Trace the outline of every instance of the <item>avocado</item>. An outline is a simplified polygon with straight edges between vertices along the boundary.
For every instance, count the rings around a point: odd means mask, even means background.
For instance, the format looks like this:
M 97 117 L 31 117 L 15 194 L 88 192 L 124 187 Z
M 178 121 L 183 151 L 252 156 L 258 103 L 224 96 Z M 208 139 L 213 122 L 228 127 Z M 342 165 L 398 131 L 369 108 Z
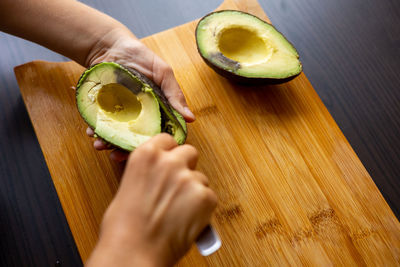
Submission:
M 80 78 L 76 87 L 76 99 L 78 109 L 82 117 L 98 136 L 102 138 L 106 141 L 124 150 L 131 151 L 153 136 L 162 132 L 166 132 L 172 135 L 178 144 L 182 144 L 186 141 L 187 131 L 186 123 L 181 114 L 171 107 L 167 99 L 160 88 L 155 83 L 138 71 L 113 62 L 104 62 L 95 65 L 84 71 Z
M 195 31 L 197 47 L 200 54 L 205 62 L 219 74 L 229 79 L 237 82 L 250 84 L 254 83 L 259 84 L 277 84 L 289 81 L 301 73 L 302 68 L 297 51 L 287 39 L 270 24 L 253 15 L 244 12 L 233 10 L 223 10 L 211 13 L 202 18 L 199 22 Z

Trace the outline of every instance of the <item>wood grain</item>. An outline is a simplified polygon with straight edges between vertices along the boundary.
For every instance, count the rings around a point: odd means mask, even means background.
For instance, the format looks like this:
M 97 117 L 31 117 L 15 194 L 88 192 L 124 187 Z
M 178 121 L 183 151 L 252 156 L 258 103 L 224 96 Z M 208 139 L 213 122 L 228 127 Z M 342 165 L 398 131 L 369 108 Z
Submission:
M 297 47 L 308 78 L 371 176 L 395 214 L 400 219 L 400 141 L 398 137 L 400 132 L 400 75 L 400 27 L 392 25 L 400 25 L 400 1 L 348 0 L 335 0 L 328 3 L 311 0 L 292 1 L 288 0 L 259 2 L 268 13 L 271 20 Z
M 193 110 L 198 120 L 189 126 L 188 142 L 199 149 L 201 157 L 198 168 L 210 177 L 211 186 L 218 194 L 220 202 L 213 222 L 223 241 L 223 246 L 219 252 L 207 258 L 201 257 L 194 248 L 181 262 L 181 266 L 215 266 L 292 265 L 296 264 L 313 265 L 329 264 L 344 265 L 394 265 L 400 263 L 400 225 L 354 152 L 308 81 L 304 74 L 287 84 L 278 86 L 250 87 L 237 86 L 218 76 L 203 63 L 196 50 L 194 39 L 195 21 L 143 39 L 147 45 L 171 64 Z M 117 187 L 122 168 L 109 160 L 106 153 L 94 152 L 91 141 L 83 135 L 85 126 L 75 107 L 73 87 L 83 69 L 73 62 L 65 63 L 31 62 L 15 69 L 19 85 L 65 213 L 83 261 L 87 258 L 96 241 L 99 222 Z M 255 1 L 224 1 L 223 8 L 240 9 L 264 17 L 262 10 Z

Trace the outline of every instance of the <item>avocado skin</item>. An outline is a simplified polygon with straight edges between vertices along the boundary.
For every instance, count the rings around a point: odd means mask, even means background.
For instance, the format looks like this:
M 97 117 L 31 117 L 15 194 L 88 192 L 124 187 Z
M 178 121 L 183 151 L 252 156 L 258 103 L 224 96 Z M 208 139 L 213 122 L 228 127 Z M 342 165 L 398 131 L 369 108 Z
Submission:
M 267 22 L 252 14 L 245 12 L 237 10 L 233 10 L 225 9 L 227 10 L 222 10 L 211 12 L 202 17 L 199 21 L 196 27 L 195 32 L 196 44 L 197 50 L 204 62 L 218 74 L 222 76 L 230 81 L 243 85 L 276 85 L 288 82 L 292 80 L 298 76 L 302 73 L 302 71 L 295 75 L 285 78 L 255 78 L 242 76 L 227 70 L 214 64 L 207 58 L 203 56 L 200 50 L 198 43 L 198 31 L 200 23 L 202 20 L 211 15 L 228 11 L 232 11 L 241 13 L 249 15 L 256 18 L 273 27 L 276 31 L 284 36 L 281 32 L 276 29 L 273 25 Z M 220 52 L 218 56 L 225 58 L 225 60 L 231 63 L 235 61 L 226 57 Z M 291 42 L 285 38 L 288 43 L 296 50 Z M 241 64 L 238 61 L 237 64 Z
M 180 125 L 183 130 L 185 134 L 183 140 L 177 143 L 181 144 L 185 143 L 187 136 L 187 128 L 186 123 L 184 119 L 181 114 L 179 114 L 176 110 L 172 108 L 168 100 L 159 86 L 146 76 L 140 72 L 135 69 L 121 65 L 123 67 L 133 74 L 133 75 L 138 77 L 141 80 L 148 84 L 153 90 L 163 110 L 170 119 L 174 120 L 175 124 Z
M 217 73 L 228 80 L 238 84 L 245 85 L 276 85 L 288 82 L 292 80 L 301 74 L 301 72 L 296 75 L 290 77 L 284 78 L 255 78 L 245 77 L 234 73 L 224 69 L 212 63 L 199 52 L 201 56 L 205 63 Z M 224 57 L 222 54 L 221 55 Z
M 173 108 L 172 108 L 160 87 L 156 84 L 153 81 L 143 74 L 135 69 L 125 66 L 115 62 L 101 62 L 92 65 L 85 70 L 81 75 L 78 81 L 76 88 L 79 88 L 84 81 L 84 79 L 90 70 L 97 65 L 106 63 L 110 63 L 118 65 L 125 69 L 129 72 L 134 76 L 138 77 L 142 81 L 148 84 L 153 90 L 159 102 L 160 106 L 162 105 L 163 112 L 167 113 L 167 116 L 180 126 L 183 130 L 184 134 L 183 138 L 177 143 L 181 145 L 185 143 L 187 136 L 187 126 L 185 121 L 182 115 Z M 104 140 L 107 142 L 120 149 L 125 150 L 126 149 L 115 144 L 109 140 Z M 79 112 L 84 121 L 91 127 L 92 127 L 85 117 Z M 79 90 L 76 90 L 75 95 L 75 99 L 79 98 L 78 97 Z M 76 101 L 77 108 L 79 111 L 78 102 Z M 117 81 L 120 82 L 125 83 L 122 81 Z

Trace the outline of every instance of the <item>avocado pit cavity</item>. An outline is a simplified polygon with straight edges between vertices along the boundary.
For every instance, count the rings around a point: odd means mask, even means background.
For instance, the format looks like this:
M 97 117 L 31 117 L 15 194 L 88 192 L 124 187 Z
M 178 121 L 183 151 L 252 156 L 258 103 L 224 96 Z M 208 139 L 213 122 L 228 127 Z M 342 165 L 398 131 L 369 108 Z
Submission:
M 111 83 L 103 86 L 98 92 L 97 97 L 97 102 L 100 108 L 104 111 L 106 115 L 114 120 L 122 122 L 126 122 L 134 120 L 138 117 L 142 109 L 142 106 L 137 97 L 134 93 L 127 88 L 120 84 L 115 83 Z
M 245 28 L 235 26 L 237 27 L 228 28 L 222 31 L 218 40 L 218 46 L 221 53 L 226 57 L 247 66 L 263 63 L 268 61 L 271 57 L 274 50 L 267 40 L 263 40 L 256 32 Z

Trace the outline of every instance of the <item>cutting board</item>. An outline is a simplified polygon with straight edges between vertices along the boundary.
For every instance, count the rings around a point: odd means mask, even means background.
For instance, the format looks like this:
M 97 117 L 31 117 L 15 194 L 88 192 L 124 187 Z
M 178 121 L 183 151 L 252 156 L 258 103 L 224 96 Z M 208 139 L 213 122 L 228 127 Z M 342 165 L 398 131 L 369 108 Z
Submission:
M 328 265 L 400 265 L 400 225 L 367 172 L 316 93 L 304 74 L 283 85 L 250 87 L 234 85 L 209 69 L 197 53 L 194 35 L 197 20 L 184 25 L 144 38 L 143 42 L 171 65 L 197 120 L 189 126 L 188 143 L 193 145 L 201 152 L 198 168 L 209 177 L 211 187 L 218 194 L 219 202 L 212 222 L 220 235 L 224 246 L 210 257 L 202 257 L 194 247 L 180 262 L 178 266 L 205 266 Z M 76 109 L 73 87 L 84 69 L 74 62 L 58 63 L 35 61 L 16 67 L 15 72 L 23 97 L 64 211 L 82 259 L 85 263 L 96 242 L 102 215 L 117 189 L 123 166 L 109 160 L 108 153 L 93 150 L 92 140 L 85 135 L 86 126 Z M 223 2 L 221 9 L 240 9 L 268 20 L 256 0 Z

